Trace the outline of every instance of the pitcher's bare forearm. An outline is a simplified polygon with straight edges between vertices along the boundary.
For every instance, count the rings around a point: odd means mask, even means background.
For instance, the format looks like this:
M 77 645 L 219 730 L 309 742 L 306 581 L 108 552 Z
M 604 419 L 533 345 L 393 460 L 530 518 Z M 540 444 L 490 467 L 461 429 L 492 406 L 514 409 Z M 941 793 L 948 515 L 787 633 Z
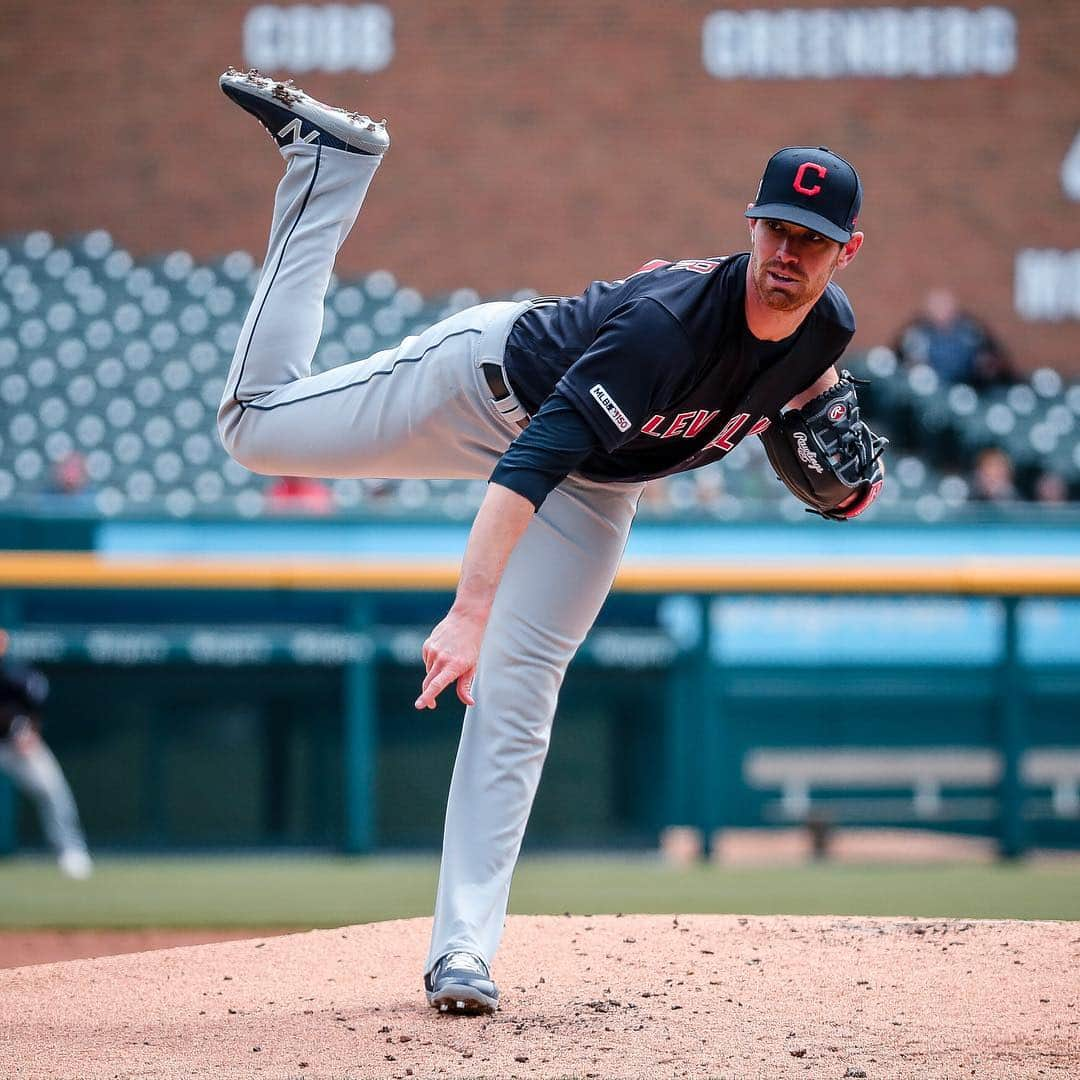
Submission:
M 481 619 L 485 625 L 498 585 L 511 553 L 535 514 L 535 509 L 530 501 L 508 488 L 493 483 L 489 486 L 473 524 L 463 559 L 456 596 L 452 610 L 468 617 Z
M 799 408 L 839 382 L 839 376 L 835 366 L 830 366 L 816 381 L 787 403 L 787 409 Z
M 415 706 L 419 709 L 435 707 L 438 695 L 452 683 L 457 683 L 458 698 L 466 705 L 473 705 L 471 685 L 481 644 L 496 592 L 510 555 L 535 514 L 535 508 L 529 500 L 505 487 L 492 483 L 488 488 L 471 530 L 464 557 L 455 600 L 448 614 L 433 630 L 421 650 L 427 674 Z

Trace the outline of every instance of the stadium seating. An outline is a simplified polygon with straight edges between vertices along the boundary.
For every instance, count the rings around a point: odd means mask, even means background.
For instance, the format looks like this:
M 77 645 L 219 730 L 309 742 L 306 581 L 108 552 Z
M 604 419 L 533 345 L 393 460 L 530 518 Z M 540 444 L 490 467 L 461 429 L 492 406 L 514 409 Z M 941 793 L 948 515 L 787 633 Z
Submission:
M 258 266 L 249 253 L 235 252 L 207 265 L 180 250 L 154 260 L 136 260 L 100 229 L 60 244 L 43 230 L 7 239 L 0 248 L 0 498 L 11 507 L 57 513 L 186 518 L 203 515 L 253 517 L 271 512 L 266 496 L 269 481 L 229 461 L 215 435 L 214 416 L 228 364 L 257 278 Z M 924 520 L 939 520 L 970 499 L 967 475 L 973 455 L 988 445 L 1004 447 L 1025 476 L 1050 467 L 1075 486 L 1080 476 L 1080 385 L 1068 386 L 1050 369 L 1037 370 L 1027 383 L 985 393 L 965 386 L 943 387 L 927 366 L 901 370 L 892 351 L 879 347 L 852 364 L 857 373 L 873 380 L 865 392 L 865 410 L 893 441 L 883 507 L 902 505 Z M 481 299 L 468 288 L 428 301 L 384 269 L 355 281 L 331 280 L 316 370 L 332 367 L 386 346 Z M 732 520 L 767 513 L 800 518 L 803 510 L 775 480 L 758 440 L 746 440 L 726 462 L 651 486 L 642 513 L 662 518 L 689 514 Z M 331 480 L 332 505 L 341 513 L 436 514 L 465 519 L 475 511 L 485 487 L 484 482 Z M 53 471 L 73 454 L 84 461 L 87 485 L 73 495 L 57 490 Z
M 917 453 L 926 465 L 945 474 L 938 485 L 938 494 L 947 497 L 958 494 L 976 454 L 991 447 L 1003 450 L 1014 465 L 1022 494 L 1030 494 L 1034 478 L 1043 471 L 1059 474 L 1075 494 L 1080 478 L 1080 445 L 1077 426 L 1080 415 L 1080 385 L 1067 386 L 1057 372 L 1046 367 L 1033 371 L 1027 381 L 1009 386 L 978 390 L 964 384 L 944 385 L 926 364 L 901 370 L 891 349 L 875 347 L 853 367 L 872 382 L 861 394 L 867 410 L 896 443 Z

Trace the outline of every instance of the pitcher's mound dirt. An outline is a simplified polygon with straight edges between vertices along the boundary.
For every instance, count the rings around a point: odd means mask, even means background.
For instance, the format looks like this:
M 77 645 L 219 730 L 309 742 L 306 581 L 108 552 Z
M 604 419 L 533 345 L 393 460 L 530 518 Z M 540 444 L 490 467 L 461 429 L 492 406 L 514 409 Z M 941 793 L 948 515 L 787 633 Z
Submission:
M 370 1080 L 374 1078 L 739 1078 L 979 1078 L 1080 1077 L 1080 925 L 1070 923 L 931 921 L 893 919 L 702 916 L 511 917 L 495 970 L 502 992 L 502 1008 L 493 1018 L 448 1018 L 427 1008 L 419 984 L 430 920 L 409 920 L 0 971 L 0 1076 L 82 1080 L 266 1077 L 271 1080 Z
M 78 959 L 95 958 L 160 949 L 253 938 L 290 932 L 262 929 L 186 929 L 80 930 L 0 930 L 0 969 Z

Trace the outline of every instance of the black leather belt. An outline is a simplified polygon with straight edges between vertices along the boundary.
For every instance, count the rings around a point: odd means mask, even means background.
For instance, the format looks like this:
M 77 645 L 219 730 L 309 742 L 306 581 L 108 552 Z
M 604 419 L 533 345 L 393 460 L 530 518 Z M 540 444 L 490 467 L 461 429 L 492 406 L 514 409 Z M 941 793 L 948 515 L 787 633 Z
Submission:
M 512 395 L 512 391 L 507 384 L 501 366 L 495 363 L 481 363 L 481 369 L 494 401 L 498 402 Z M 529 420 L 524 418 L 513 422 L 523 429 L 528 426 Z
M 483 363 L 481 367 L 486 381 L 494 399 L 498 401 L 510 396 L 511 392 L 505 381 L 501 366 L 495 363 Z

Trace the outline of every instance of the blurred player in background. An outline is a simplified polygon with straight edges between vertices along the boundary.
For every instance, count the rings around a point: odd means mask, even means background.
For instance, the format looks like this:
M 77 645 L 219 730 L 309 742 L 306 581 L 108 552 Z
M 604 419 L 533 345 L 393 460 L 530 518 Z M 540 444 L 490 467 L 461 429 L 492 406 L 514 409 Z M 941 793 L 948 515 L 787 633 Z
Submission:
M 93 868 L 73 795 L 57 760 L 41 736 L 42 711 L 48 695 L 48 681 L 40 671 L 12 663 L 6 657 L 9 638 L 7 632 L 0 629 L 0 767 L 36 805 L 44 833 L 57 853 L 59 867 L 64 874 L 78 880 L 89 878 Z

